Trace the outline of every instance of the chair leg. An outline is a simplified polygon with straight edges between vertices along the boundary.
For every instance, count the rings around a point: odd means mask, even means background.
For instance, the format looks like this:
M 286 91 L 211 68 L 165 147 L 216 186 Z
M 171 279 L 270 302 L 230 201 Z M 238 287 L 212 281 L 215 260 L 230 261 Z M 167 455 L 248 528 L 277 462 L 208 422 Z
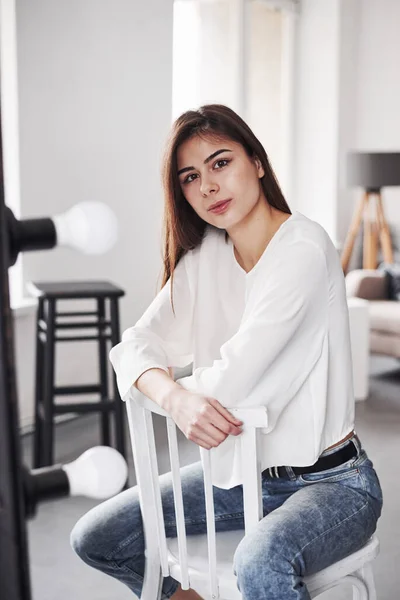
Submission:
M 353 585 L 352 587 L 353 593 L 352 600 L 368 600 L 368 599 L 365 594 L 365 592 L 360 590 L 356 585 Z
M 364 583 L 368 591 L 366 600 L 377 600 L 377 598 L 372 567 L 372 563 L 367 563 L 356 572 L 356 574 Z M 358 596 L 353 596 L 353 600 L 358 600 Z
M 144 579 L 143 584 L 141 596 L 141 600 L 160 600 L 162 592 L 162 588 L 163 578 L 161 575 L 161 568 L 157 556 L 152 559 L 146 558 Z

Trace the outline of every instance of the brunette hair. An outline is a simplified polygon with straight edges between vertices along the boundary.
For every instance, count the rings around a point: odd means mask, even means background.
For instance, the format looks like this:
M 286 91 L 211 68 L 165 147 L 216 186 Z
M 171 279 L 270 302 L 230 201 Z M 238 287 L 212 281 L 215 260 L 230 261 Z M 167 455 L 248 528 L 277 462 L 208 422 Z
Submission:
M 171 276 L 171 301 L 173 306 L 172 295 L 173 272 L 180 259 L 190 250 L 198 246 L 202 240 L 208 223 L 201 219 L 186 200 L 182 192 L 177 172 L 177 149 L 184 142 L 195 135 L 227 138 L 242 145 L 249 157 L 253 158 L 257 157 L 263 167 L 265 175 L 260 179 L 263 192 L 268 202 L 271 206 L 291 215 L 290 209 L 284 197 L 269 161 L 265 150 L 250 128 L 239 115 L 226 106 L 217 104 L 203 105 L 197 110 L 191 110 L 184 113 L 174 122 L 167 142 L 163 161 L 162 178 L 164 191 L 163 242 L 163 272 L 161 288 Z

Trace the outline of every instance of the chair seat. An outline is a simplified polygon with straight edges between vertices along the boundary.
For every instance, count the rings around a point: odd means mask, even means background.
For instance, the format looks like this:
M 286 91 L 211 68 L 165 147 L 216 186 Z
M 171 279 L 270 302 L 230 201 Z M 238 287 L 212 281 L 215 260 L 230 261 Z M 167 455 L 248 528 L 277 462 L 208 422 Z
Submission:
M 241 595 L 236 585 L 236 577 L 233 573 L 232 568 L 233 557 L 236 548 L 244 536 L 244 530 L 235 530 L 237 531 L 222 532 L 217 534 L 216 539 L 217 561 L 217 575 L 219 579 L 219 585 L 220 595 L 234 599 L 241 599 Z M 191 584 L 198 593 L 204 592 L 208 593 L 208 560 L 207 537 L 206 535 L 187 536 L 187 548 L 189 573 Z M 169 554 L 169 561 L 171 572 L 171 576 L 180 581 L 180 573 L 178 543 L 176 538 L 168 538 L 167 543 Z
M 91 280 L 79 281 L 68 281 L 36 282 L 30 282 L 26 285 L 28 290 L 34 297 L 45 298 L 70 299 L 108 297 L 122 297 L 125 293 L 122 289 L 110 282 L 106 281 Z
M 365 564 L 371 561 L 377 556 L 379 549 L 379 541 L 374 534 L 364 547 L 349 556 L 314 574 L 305 577 L 305 582 L 310 594 L 323 587 L 332 585 L 336 581 L 355 572 Z M 216 537 L 217 543 L 217 573 L 220 583 L 219 590 L 222 598 L 228 594 L 230 598 L 242 598 L 236 586 L 236 578 L 232 570 L 234 552 L 244 534 L 243 530 L 219 533 Z M 187 536 L 187 548 L 189 573 L 191 584 L 198 591 L 207 590 L 208 580 L 208 566 L 207 535 L 202 535 Z M 169 553 L 169 561 L 171 572 L 171 576 L 180 581 L 180 575 L 178 543 L 176 538 L 168 538 L 167 542 Z
M 311 595 L 315 591 L 345 577 L 353 573 L 374 559 L 379 554 L 379 541 L 375 534 L 368 541 L 364 547 L 345 558 L 318 572 L 312 575 L 307 576 L 304 580 Z

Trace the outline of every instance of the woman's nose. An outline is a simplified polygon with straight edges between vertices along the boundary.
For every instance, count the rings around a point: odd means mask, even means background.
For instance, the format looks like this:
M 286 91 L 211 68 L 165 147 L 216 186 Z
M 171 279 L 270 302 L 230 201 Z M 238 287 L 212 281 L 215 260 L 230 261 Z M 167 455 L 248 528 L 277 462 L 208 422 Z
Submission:
M 206 197 L 212 193 L 215 193 L 219 191 L 219 189 L 218 185 L 214 182 L 206 180 L 203 180 L 200 187 L 200 191 L 202 195 Z

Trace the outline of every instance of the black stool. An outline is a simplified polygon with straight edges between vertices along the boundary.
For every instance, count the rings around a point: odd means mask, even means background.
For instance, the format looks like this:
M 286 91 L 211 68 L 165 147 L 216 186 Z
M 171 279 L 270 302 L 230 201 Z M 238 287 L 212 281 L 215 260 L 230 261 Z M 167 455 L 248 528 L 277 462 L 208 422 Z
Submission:
M 118 451 L 125 457 L 124 420 L 124 411 L 117 387 L 115 373 L 113 377 L 113 389 L 114 399 L 109 399 L 108 364 L 107 341 L 111 341 L 111 347 L 120 342 L 120 331 L 118 299 L 124 295 L 124 291 L 108 281 L 66 281 L 62 282 L 31 282 L 28 287 L 32 295 L 38 297 L 36 340 L 35 420 L 33 452 L 33 468 L 53 465 L 54 414 L 99 412 L 101 416 L 101 436 L 103 445 L 111 445 L 110 412 L 114 412 L 115 422 L 115 444 Z M 55 342 L 79 342 L 85 340 L 97 340 L 99 353 L 100 382 L 92 385 L 55 386 Z M 57 311 L 57 301 L 91 299 L 96 301 L 96 311 L 65 312 Z M 98 402 L 54 403 L 55 396 L 93 394 L 97 393 L 101 396 Z M 69 336 L 57 335 L 58 330 L 79 329 L 91 329 L 96 329 L 91 335 Z M 109 321 L 106 317 L 107 301 L 109 301 Z M 76 317 L 91 317 L 91 319 L 77 320 Z

